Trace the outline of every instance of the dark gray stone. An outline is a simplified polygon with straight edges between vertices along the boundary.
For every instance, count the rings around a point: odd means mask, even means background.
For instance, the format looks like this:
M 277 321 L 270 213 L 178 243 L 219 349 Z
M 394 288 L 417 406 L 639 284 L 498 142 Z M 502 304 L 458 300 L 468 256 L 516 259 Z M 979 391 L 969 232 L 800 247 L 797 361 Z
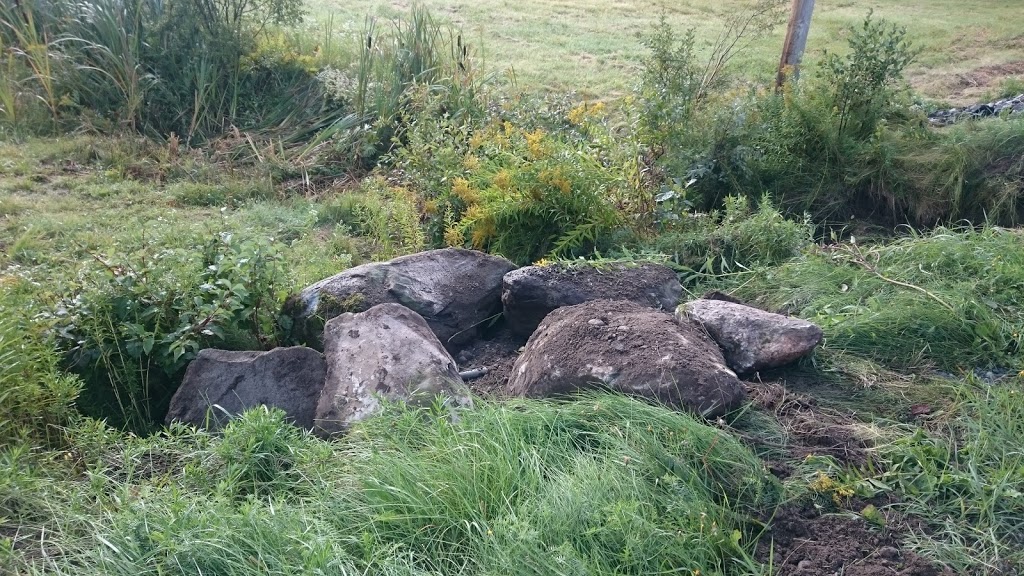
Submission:
M 171 400 L 166 422 L 179 421 L 195 425 L 219 429 L 232 417 L 250 408 L 263 405 L 282 409 L 297 426 L 308 429 L 313 428 L 313 417 L 326 375 L 326 365 L 323 355 L 312 349 L 301 347 L 278 348 L 265 352 L 240 352 L 211 349 L 202 350 L 187 368 L 183 382 Z
M 740 304 L 717 300 L 702 299 L 689 302 L 679 308 L 677 315 L 682 322 L 691 321 L 703 327 L 719 345 L 729 366 L 735 371 L 742 374 L 786 365 L 811 352 L 822 341 L 823 333 L 819 327 L 809 322 L 772 313 Z
M 673 310 L 678 303 L 682 289 L 675 272 L 664 266 L 652 263 L 616 264 L 596 266 L 590 264 L 530 266 L 511 271 L 504 277 L 501 298 L 506 321 L 513 332 L 521 336 L 529 336 L 549 313 L 555 309 L 600 299 L 633 301 L 656 309 Z
M 327 378 L 316 409 L 315 422 L 319 433 L 328 434 L 344 431 L 353 423 L 368 417 L 379 410 L 381 398 L 418 405 L 429 405 L 439 396 L 447 398 L 452 406 L 471 405 L 468 389 L 461 380 L 456 363 L 419 314 L 399 304 L 388 303 L 378 305 L 362 313 L 346 313 L 331 320 L 326 324 L 324 336 L 327 365 Z
M 294 319 L 296 334 L 314 346 L 322 346 L 322 322 L 346 312 L 360 312 L 382 303 L 399 303 L 418 313 L 427 323 L 446 348 L 454 352 L 475 339 L 481 326 L 500 312 L 501 278 L 516 266 L 502 258 L 471 250 L 448 248 L 399 257 L 390 261 L 361 265 L 311 285 L 289 300 L 285 312 Z
M 735 373 L 726 366 L 720 350 L 704 332 L 690 323 L 680 324 L 670 313 L 654 310 L 636 302 L 597 300 L 574 306 L 560 308 L 550 313 L 534 333 L 513 368 L 507 391 L 512 396 L 543 397 L 567 394 L 583 389 L 604 388 L 632 395 L 654 399 L 710 416 L 719 415 L 739 406 L 744 396 L 744 390 Z

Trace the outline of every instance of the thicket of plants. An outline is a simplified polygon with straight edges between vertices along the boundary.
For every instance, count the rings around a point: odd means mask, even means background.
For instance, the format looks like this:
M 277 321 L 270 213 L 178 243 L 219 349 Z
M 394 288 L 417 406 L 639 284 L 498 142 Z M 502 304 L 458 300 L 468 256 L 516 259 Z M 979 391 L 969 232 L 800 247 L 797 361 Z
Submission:
M 29 228 L 6 249 L 15 265 L 49 267 L 46 299 L 31 281 L 0 284 L 0 566 L 68 574 L 85 566 L 103 573 L 308 573 L 339 571 L 406 574 L 493 573 L 655 573 L 681 568 L 706 574 L 762 574 L 771 570 L 752 559 L 755 540 L 781 494 L 756 457 L 730 435 L 668 410 L 606 395 L 564 403 L 484 404 L 452 421 L 444 413 L 396 408 L 331 445 L 285 426 L 280 414 L 254 410 L 217 436 L 178 427 L 142 439 L 110 427 L 142 434 L 156 430 L 187 363 L 204 347 L 259 349 L 292 343 L 281 305 L 297 285 L 294 259 L 311 234 L 326 234 L 330 269 L 436 247 L 466 246 L 504 255 L 518 263 L 578 257 L 654 258 L 674 266 L 688 291 L 714 290 L 816 321 L 827 334 L 818 369 L 841 371 L 844 354 L 888 370 L 942 370 L 959 377 L 979 367 L 1009 374 L 1024 369 L 1024 241 L 1014 226 L 1024 214 L 1024 118 L 999 118 L 935 131 L 901 78 L 914 53 L 901 30 L 870 16 L 850 33 L 850 47 L 781 89 L 737 83 L 727 72 L 734 49 L 777 23 L 779 2 L 764 0 L 730 21 L 706 58 L 692 39 L 662 24 L 648 34 L 638 87 L 623 101 L 581 102 L 563 97 L 506 97 L 481 70 L 460 33 L 417 7 L 408 17 L 343 36 L 328 24 L 313 32 L 298 28 L 303 8 L 294 0 L 101 0 L 91 3 L 0 0 L 0 134 L 11 139 L 76 130 L 147 136 L 145 149 L 89 149 L 73 157 L 106 175 L 86 185 L 98 197 L 133 195 L 156 180 L 174 207 L 214 210 L 249 206 L 254 223 L 264 202 L 293 220 L 270 236 L 256 223 L 165 238 L 113 243 L 109 254 L 72 247 L 82 261 L 72 274 L 39 254 L 41 232 Z M 930 530 L 916 535 L 918 549 L 965 572 L 979 565 L 1019 565 L 1021 459 L 1000 449 L 1021 441 L 1014 388 L 986 391 L 972 382 L 945 422 L 902 434 L 878 452 L 878 469 L 843 471 L 862 496 L 897 490 Z M 879 242 L 849 236 L 850 219 L 890 229 L 912 224 Z M 369 177 L 309 200 L 336 177 Z

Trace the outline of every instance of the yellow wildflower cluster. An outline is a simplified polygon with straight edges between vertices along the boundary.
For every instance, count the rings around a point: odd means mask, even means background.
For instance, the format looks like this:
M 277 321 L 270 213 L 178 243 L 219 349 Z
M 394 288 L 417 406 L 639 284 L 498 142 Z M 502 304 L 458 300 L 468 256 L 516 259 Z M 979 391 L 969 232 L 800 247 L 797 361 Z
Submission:
M 481 163 L 479 158 L 476 155 L 470 154 L 464 158 L 463 162 L 463 166 L 466 170 L 473 171 L 479 169 Z
M 531 158 L 536 159 L 544 156 L 545 149 L 543 145 L 544 133 L 541 129 L 536 129 L 534 132 L 526 133 L 525 137 L 529 154 Z
M 823 472 L 819 472 L 816 478 L 809 483 L 809 487 L 812 491 L 823 494 L 831 494 L 831 498 L 837 506 L 842 506 L 842 500 L 852 497 L 855 493 L 853 489 L 838 482 Z
M 447 246 L 452 247 L 460 247 L 464 245 L 465 241 L 464 235 L 460 228 L 454 225 L 452 225 L 447 227 L 444 233 L 444 241 Z
M 495 236 L 497 232 L 496 225 L 493 216 L 489 213 L 480 205 L 473 205 L 464 213 L 463 222 L 469 223 L 472 232 L 470 241 L 473 247 L 479 249 L 485 248 L 489 240 Z
M 602 101 L 591 104 L 584 102 L 571 109 L 567 115 L 569 122 L 575 125 L 579 125 L 590 119 L 599 118 L 604 115 L 605 105 Z
M 492 182 L 495 187 L 502 191 L 507 191 L 511 188 L 512 180 L 512 176 L 508 169 L 501 169 L 494 177 Z
M 480 200 L 479 192 L 473 188 L 467 180 L 463 178 L 456 178 L 453 183 L 452 190 L 452 194 L 460 199 L 468 205 L 474 204 Z
M 563 194 L 567 194 L 571 191 L 572 185 L 571 181 L 559 170 L 544 170 L 539 174 L 538 178 L 541 183 L 554 187 L 560 190 Z

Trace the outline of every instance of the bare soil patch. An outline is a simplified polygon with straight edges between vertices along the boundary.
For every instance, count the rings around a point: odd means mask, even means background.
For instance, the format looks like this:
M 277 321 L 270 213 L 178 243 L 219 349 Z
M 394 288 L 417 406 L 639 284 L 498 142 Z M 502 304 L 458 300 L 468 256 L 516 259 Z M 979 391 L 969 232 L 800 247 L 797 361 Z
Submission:
M 460 372 L 480 368 L 487 368 L 488 372 L 482 377 L 466 382 L 474 393 L 486 398 L 500 398 L 506 396 L 506 384 L 511 374 L 513 365 L 527 339 L 516 335 L 503 324 L 489 332 L 459 353 L 456 358 Z
M 790 506 L 781 508 L 772 522 L 772 529 L 763 536 L 757 551 L 758 558 L 766 563 L 771 555 L 778 576 L 818 576 L 836 574 L 847 576 L 953 576 L 952 572 L 904 549 L 901 543 L 901 530 L 872 526 L 858 516 L 838 514 L 821 515 L 811 507 Z

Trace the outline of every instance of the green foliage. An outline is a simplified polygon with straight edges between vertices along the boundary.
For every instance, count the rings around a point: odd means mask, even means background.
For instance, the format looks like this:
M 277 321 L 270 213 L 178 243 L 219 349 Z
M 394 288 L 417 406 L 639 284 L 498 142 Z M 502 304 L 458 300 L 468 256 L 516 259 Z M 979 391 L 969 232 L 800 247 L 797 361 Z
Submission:
M 1012 573 L 1024 567 L 1024 512 L 1020 502 L 1024 495 L 1024 454 L 1011 448 L 1024 443 L 1024 389 L 1020 376 L 1013 381 L 995 386 L 978 383 L 953 391 L 957 399 L 955 413 L 935 430 L 918 429 L 879 450 L 886 470 L 878 480 L 903 495 L 904 510 L 927 520 L 927 528 L 911 535 L 914 548 L 962 573 L 972 572 L 983 567 L 983 573 Z
M 801 223 L 785 219 L 775 208 L 768 197 L 764 197 L 756 210 L 752 209 L 748 200 L 743 197 L 726 198 L 724 213 L 691 214 L 675 209 L 667 198 L 662 202 L 662 230 L 652 239 L 639 244 L 638 249 L 642 252 L 653 252 L 669 256 L 674 264 L 687 270 L 690 274 L 713 275 L 752 268 L 776 266 L 798 256 L 811 242 L 812 226 L 807 222 Z
M 55 444 L 60 436 L 59 427 L 65 424 L 75 413 L 74 404 L 83 383 L 75 376 L 62 373 L 59 367 L 60 357 L 52 345 L 33 333 L 30 323 L 17 321 L 16 310 L 5 305 L 0 307 L 6 317 L 0 322 L 0 444 L 5 444 L 4 440 L 22 436 L 34 441 Z M 0 509 L 0 516 L 6 515 Z
M 868 357 L 895 369 L 932 365 L 955 371 L 991 365 L 1021 370 L 1021 351 L 1024 347 L 1024 311 L 1020 287 L 1024 285 L 1024 248 L 1019 231 L 988 227 L 977 231 L 939 229 L 924 235 L 913 234 L 883 245 L 838 244 L 809 250 L 806 257 L 777 266 L 730 275 L 703 285 L 702 289 L 717 288 L 772 309 L 783 309 L 819 324 L 825 332 L 825 348 Z
M 423 250 L 427 241 L 420 226 L 420 214 L 415 195 L 406 188 L 390 185 L 382 178 L 372 177 L 365 180 L 357 190 L 346 191 L 327 200 L 318 211 L 318 219 L 321 224 L 343 224 L 350 231 L 361 236 L 371 257 L 376 260 L 383 260 Z
M 72 358 L 73 367 L 85 376 L 87 387 L 83 397 L 83 408 L 97 416 L 112 416 L 119 423 L 141 431 L 160 419 L 188 361 L 202 348 L 215 342 L 227 348 L 265 348 L 278 341 L 277 313 L 289 288 L 279 247 L 266 241 L 237 239 L 225 233 L 203 247 L 198 254 L 189 250 L 149 250 L 115 263 L 96 257 L 103 265 L 86 275 L 80 291 L 63 302 L 54 320 L 58 334 Z
M 285 414 L 279 410 L 263 408 L 249 410 L 244 416 L 229 423 L 223 431 L 223 437 L 214 450 L 224 465 L 223 482 L 224 488 L 239 497 L 252 495 L 258 498 L 271 497 L 278 493 L 287 494 L 299 481 L 301 472 L 297 459 L 301 457 L 302 451 L 295 448 L 302 440 L 303 434 L 298 428 L 285 424 Z
M 422 7 L 414 6 L 407 18 L 394 19 L 382 32 L 374 19 L 368 19 L 361 36 L 356 61 L 349 70 L 326 69 L 321 75 L 330 97 L 336 101 L 348 102 L 353 112 L 326 126 L 300 155 L 313 151 L 321 142 L 330 142 L 333 153 L 355 168 L 370 168 L 405 140 L 411 119 L 428 104 L 452 117 L 460 117 L 482 111 L 484 89 L 489 79 L 478 71 L 468 44 L 464 43 L 461 31 L 436 19 Z
M 694 50 L 694 34 L 693 30 L 681 35 L 677 34 L 662 15 L 657 27 L 642 41 L 648 53 L 641 62 L 642 72 L 637 94 L 640 138 L 651 146 L 665 148 L 661 152 L 671 154 L 678 152 L 678 147 L 690 132 L 691 119 L 702 96 L 701 68 L 697 62 Z
M 914 60 L 916 54 L 906 39 L 906 29 L 883 21 L 872 21 L 870 11 L 861 27 L 852 29 L 848 41 L 850 53 L 844 57 L 827 53 L 821 69 L 821 84 L 836 115 L 838 124 L 837 133 L 841 139 L 846 132 L 850 137 L 862 139 L 874 133 L 878 122 L 884 116 L 886 107 L 894 101 L 893 84 L 902 81 L 904 69 Z
M 591 152 L 539 129 L 527 132 L 507 122 L 494 124 L 473 134 L 455 177 L 447 180 L 446 186 L 426 198 L 424 210 L 432 220 L 431 229 L 438 230 L 444 225 L 444 243 L 450 246 L 468 245 L 500 254 L 518 263 L 529 263 L 547 255 L 562 256 L 593 249 L 602 237 L 621 224 L 612 202 L 623 192 L 623 182 Z
M 241 181 L 217 184 L 190 182 L 178 182 L 167 187 L 166 193 L 180 203 L 187 206 L 214 207 L 236 206 L 252 200 L 264 200 L 272 197 L 273 193 L 264 182 Z
M 520 401 L 509 404 L 482 402 L 453 418 L 448 409 L 389 406 L 383 414 L 357 425 L 347 437 L 329 444 L 288 426 L 280 412 L 259 409 L 247 412 L 218 435 L 174 426 L 161 435 L 145 438 L 114 434 L 90 422 L 69 429 L 73 449 L 89 475 L 56 475 L 46 490 L 50 502 L 25 501 L 26 511 L 42 511 L 50 546 L 61 549 L 61 555 L 31 555 L 40 542 L 19 541 L 18 570 L 40 569 L 135 576 L 171 572 L 233 574 L 367 573 L 379 574 L 670 574 L 683 570 L 714 575 L 766 574 L 768 570 L 751 558 L 758 530 L 755 515 L 769 512 L 777 502 L 780 488 L 756 457 L 726 433 L 676 411 L 616 395 L 599 394 L 572 402 Z M 44 481 L 40 470 L 21 467 L 22 473 L 0 480 L 0 496 L 7 478 L 33 489 Z

